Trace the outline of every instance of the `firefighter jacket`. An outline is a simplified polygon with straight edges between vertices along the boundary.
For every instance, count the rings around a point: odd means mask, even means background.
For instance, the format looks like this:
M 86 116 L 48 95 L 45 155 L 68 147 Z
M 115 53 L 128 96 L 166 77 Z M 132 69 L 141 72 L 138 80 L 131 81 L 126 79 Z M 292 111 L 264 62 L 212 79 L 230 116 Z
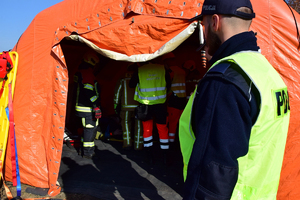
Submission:
M 161 104 L 165 103 L 167 95 L 167 89 L 165 75 L 166 71 L 163 65 L 161 65 L 149 63 L 144 65 L 138 69 L 138 79 L 139 81 L 136 86 L 135 91 L 134 99 L 142 104 L 150 105 Z
M 77 83 L 77 88 L 76 103 L 75 107 L 76 113 L 77 116 L 82 117 L 90 116 L 93 111 L 93 108 L 100 107 L 100 91 L 99 86 L 94 75 L 93 74 L 93 70 L 91 67 L 87 67 L 89 68 L 80 69 L 77 71 L 74 77 L 74 82 Z
M 248 149 L 243 156 L 236 156 L 241 152 L 229 152 L 230 148 L 223 148 L 229 145 L 234 145 L 238 146 L 241 144 L 234 144 L 228 139 L 219 144 L 212 144 L 216 142 L 209 138 L 218 137 L 212 131 L 217 130 L 217 127 L 211 127 L 209 131 L 202 126 L 202 128 L 207 130 L 199 131 L 196 136 L 190 127 L 195 124 L 191 122 L 192 110 L 194 98 L 191 98 L 180 120 L 180 141 L 184 159 L 185 171 L 188 162 L 188 167 L 186 183 L 187 188 L 184 199 L 190 199 L 207 197 L 219 199 L 265 199 L 270 200 L 276 198 L 285 146 L 289 123 L 290 111 L 289 100 L 287 88 L 280 76 L 263 55 L 257 52 L 250 51 L 236 53 L 217 61 L 209 70 L 203 79 L 199 84 L 196 95 L 201 93 L 200 87 L 207 80 L 213 77 L 214 79 L 222 78 L 226 83 L 228 79 L 224 74 L 227 70 L 235 66 L 235 70 L 244 76 L 246 81 L 249 85 L 248 90 L 244 88 L 232 81 L 248 99 L 249 103 L 254 96 L 250 93 L 251 89 L 257 91 L 256 100 L 259 100 L 259 111 L 258 116 L 251 129 Z M 216 161 L 209 158 L 215 150 L 222 147 L 226 152 L 231 154 L 232 159 L 237 159 L 238 167 L 233 167 L 226 165 L 226 160 L 222 159 Z M 239 129 L 236 135 L 238 137 L 242 135 L 245 130 Z M 215 111 L 217 115 L 221 111 Z M 232 104 L 238 106 L 236 102 Z M 210 194 L 205 191 L 209 190 Z
M 117 82 L 115 89 L 115 93 L 114 102 L 116 108 L 116 105 L 120 105 L 121 103 L 121 110 L 130 111 L 134 111 L 135 107 L 139 104 L 138 102 L 134 100 L 134 97 L 135 89 L 129 87 L 129 82 L 132 75 L 133 74 L 128 72 L 124 75 L 126 76 Z

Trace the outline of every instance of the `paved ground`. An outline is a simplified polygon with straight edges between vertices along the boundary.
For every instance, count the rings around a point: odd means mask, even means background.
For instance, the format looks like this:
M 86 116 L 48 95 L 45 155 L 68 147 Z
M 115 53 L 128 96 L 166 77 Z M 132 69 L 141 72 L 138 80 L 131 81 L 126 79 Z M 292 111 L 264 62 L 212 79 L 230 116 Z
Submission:
M 60 174 L 58 181 L 62 188 L 62 193 L 51 199 L 66 199 L 75 200 L 79 199 L 90 200 L 120 200 L 124 199 L 135 200 L 147 199 L 154 200 L 178 200 L 182 199 L 181 194 L 183 185 L 182 174 L 182 158 L 179 149 L 178 143 L 170 150 L 172 165 L 164 166 L 158 142 L 154 143 L 155 162 L 152 166 L 145 162 L 143 151 L 127 150 L 122 149 L 122 143 L 117 141 L 106 141 L 96 140 L 97 149 L 95 151 L 97 156 L 92 159 L 83 159 L 77 152 L 65 145 L 63 150 Z M 27 198 L 42 197 L 26 192 L 30 186 L 23 186 L 22 198 Z M 15 188 L 10 186 L 14 195 Z M 6 199 L 2 193 L 1 199 Z

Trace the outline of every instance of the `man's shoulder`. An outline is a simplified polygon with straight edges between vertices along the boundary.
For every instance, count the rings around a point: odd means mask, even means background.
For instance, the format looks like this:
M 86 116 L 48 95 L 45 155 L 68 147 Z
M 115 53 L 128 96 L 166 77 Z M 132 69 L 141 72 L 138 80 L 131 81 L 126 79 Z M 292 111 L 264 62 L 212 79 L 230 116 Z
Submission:
M 247 79 L 247 77 L 249 78 L 239 65 L 234 62 L 226 61 L 225 61 L 217 64 L 210 69 L 208 71 L 205 76 L 212 77 L 216 76 L 217 78 L 218 76 L 223 77 L 229 79 L 236 77 L 243 77 L 243 79 Z
M 251 86 L 251 80 L 250 78 L 243 70 L 239 65 L 233 62 L 221 62 L 213 67 L 207 72 L 206 77 L 209 78 L 220 78 L 236 86 L 237 87 L 249 98 L 249 89 Z
M 229 62 L 223 62 L 219 63 L 214 66 L 210 69 L 209 70 L 207 73 L 208 74 L 224 74 L 230 66 L 234 64 L 235 63 Z

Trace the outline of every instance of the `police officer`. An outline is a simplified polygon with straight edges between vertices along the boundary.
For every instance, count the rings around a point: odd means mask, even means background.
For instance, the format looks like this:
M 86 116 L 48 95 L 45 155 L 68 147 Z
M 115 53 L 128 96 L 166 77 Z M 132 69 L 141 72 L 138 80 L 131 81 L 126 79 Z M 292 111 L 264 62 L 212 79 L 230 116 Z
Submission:
M 135 119 L 134 110 L 138 106 L 138 102 L 134 100 L 135 89 L 129 87 L 129 82 L 132 76 L 134 71 L 137 71 L 138 65 L 137 63 L 130 63 L 127 68 L 127 70 L 122 79 L 120 79 L 116 85 L 115 92 L 114 103 L 114 107 L 117 114 L 120 114 L 123 133 L 123 149 L 130 149 L 132 146 L 132 141 L 134 141 L 134 150 L 140 150 L 143 148 L 143 144 L 142 121 Z M 132 128 L 132 123 L 134 123 L 134 139 L 131 138 L 132 136 L 131 132 Z M 120 106 L 120 112 L 119 108 Z
M 99 119 L 101 118 L 102 114 L 100 107 L 100 93 L 99 86 L 93 73 L 94 68 L 97 63 L 99 63 L 99 58 L 96 53 L 92 51 L 87 51 L 89 52 L 85 53 L 82 61 L 75 75 L 74 80 L 77 85 L 77 93 L 75 109 L 76 111 L 76 116 L 80 117 L 82 121 L 83 128 L 82 147 L 82 151 L 83 157 L 91 159 L 94 154 L 94 148 L 95 144 L 94 141 L 96 133 L 96 129 L 99 123 Z
M 208 54 L 212 56 L 210 62 L 212 66 L 200 81 L 194 94 L 190 99 L 181 117 L 179 134 L 184 163 L 184 170 L 187 175 L 185 182 L 183 199 L 276 199 L 286 139 L 289 123 L 290 109 L 287 88 L 280 76 L 260 52 L 254 32 L 249 31 L 251 21 L 255 17 L 250 0 L 205 0 L 202 9 L 202 14 L 193 19 L 199 19 L 205 28 L 206 49 Z

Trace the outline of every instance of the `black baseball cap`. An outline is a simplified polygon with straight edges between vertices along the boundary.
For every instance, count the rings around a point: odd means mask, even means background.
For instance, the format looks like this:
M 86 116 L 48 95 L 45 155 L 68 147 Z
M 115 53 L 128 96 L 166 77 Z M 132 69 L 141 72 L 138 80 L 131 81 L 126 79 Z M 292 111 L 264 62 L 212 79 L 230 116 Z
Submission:
M 190 21 L 198 20 L 202 20 L 203 16 L 204 15 L 208 15 L 219 14 L 236 16 L 237 17 L 248 20 L 255 18 L 255 14 L 253 11 L 252 5 L 250 1 L 251 0 L 205 0 L 203 4 L 202 10 L 201 14 L 189 20 Z M 253 14 L 252 12 L 251 14 L 238 11 L 236 10 L 241 7 L 246 7 L 252 10 Z

